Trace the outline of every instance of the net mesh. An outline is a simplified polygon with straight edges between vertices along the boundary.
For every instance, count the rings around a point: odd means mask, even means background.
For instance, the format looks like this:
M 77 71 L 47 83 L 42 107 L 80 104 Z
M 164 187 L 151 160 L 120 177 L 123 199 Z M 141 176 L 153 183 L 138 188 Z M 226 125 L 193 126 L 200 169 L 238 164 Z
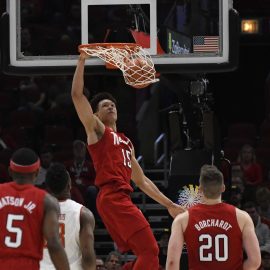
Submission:
M 121 47 L 111 45 L 107 46 L 97 45 L 93 46 L 89 45 L 89 47 L 81 47 L 80 50 L 91 56 L 95 56 L 100 58 L 108 64 L 114 67 L 118 68 L 122 71 L 125 82 L 129 85 L 136 87 L 145 86 L 158 81 L 159 80 L 155 77 L 156 73 L 154 65 L 152 61 L 151 57 L 148 52 L 139 46 L 132 46 L 124 45 Z

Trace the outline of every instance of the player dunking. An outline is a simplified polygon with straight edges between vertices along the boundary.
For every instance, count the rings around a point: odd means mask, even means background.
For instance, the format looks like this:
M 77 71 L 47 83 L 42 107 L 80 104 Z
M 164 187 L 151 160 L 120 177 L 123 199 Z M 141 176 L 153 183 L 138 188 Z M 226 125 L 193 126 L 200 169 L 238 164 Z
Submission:
M 258 270 L 261 261 L 259 245 L 255 232 L 253 222 L 247 213 L 231 205 L 221 202 L 221 195 L 225 188 L 222 174 L 215 166 L 205 165 L 201 168 L 200 181 L 200 190 L 203 195 L 203 203 L 190 208 L 184 213 L 176 217 L 172 226 L 172 232 L 169 243 L 166 267 L 166 270 L 179 270 L 179 264 L 184 242 L 186 242 L 188 252 L 189 270 Z M 243 262 L 243 247 L 248 258 Z
M 39 171 L 40 163 L 38 156 L 31 149 L 25 148 L 21 148 L 14 153 L 10 162 L 10 174 L 14 182 L 6 183 L 0 185 L 0 265 L 1 269 L 15 270 L 22 269 L 28 269 L 35 270 L 39 269 L 39 262 L 42 257 L 44 238 L 46 239 L 50 256 L 56 269 L 63 270 L 68 270 L 69 266 L 65 252 L 60 242 L 59 235 L 59 226 L 58 222 L 59 206 L 55 199 L 44 191 L 34 187 L 33 183 Z
M 117 116 L 116 101 L 110 94 L 106 93 L 96 95 L 92 100 L 91 105 L 83 93 L 84 81 L 83 79 L 86 54 L 82 53 L 79 58 L 72 85 L 72 99 L 79 117 L 85 128 L 87 134 L 88 148 L 94 164 L 96 172 L 96 176 L 95 183 L 100 189 L 97 199 L 97 207 L 100 215 L 107 229 L 121 252 L 131 250 L 136 254 L 137 258 L 134 270 L 155 270 L 159 268 L 158 259 L 158 247 L 149 225 L 142 213 L 131 201 L 130 196 L 132 189 L 130 185 L 131 178 L 139 188 L 149 196 L 167 208 L 170 214 L 174 217 L 179 213 L 184 211 L 181 207 L 175 204 L 160 192 L 156 186 L 145 176 L 135 158 L 134 151 L 131 141 L 123 134 L 117 132 L 116 125 Z
M 93 233 L 95 220 L 91 212 L 82 205 L 70 199 L 71 179 L 64 165 L 55 162 L 48 170 L 46 174 L 46 186 L 50 194 L 58 199 L 60 206 L 59 225 L 60 225 L 59 229 L 61 241 L 66 251 L 71 270 L 96 270 L 96 261 L 94 249 L 94 237 Z M 53 270 L 54 268 L 49 256 L 46 246 L 43 253 L 43 259 L 40 264 L 40 270 Z

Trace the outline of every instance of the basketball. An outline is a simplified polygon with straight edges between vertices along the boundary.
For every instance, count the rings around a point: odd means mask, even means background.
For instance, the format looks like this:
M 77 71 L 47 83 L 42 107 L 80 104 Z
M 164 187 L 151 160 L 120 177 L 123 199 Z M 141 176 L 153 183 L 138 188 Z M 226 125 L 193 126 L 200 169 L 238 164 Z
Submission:
M 141 89 L 146 87 L 150 85 L 151 81 L 150 83 L 152 77 L 155 76 L 155 70 L 153 65 L 146 60 L 144 59 L 139 58 L 135 58 L 133 59 L 129 59 L 125 62 L 126 66 L 125 74 L 125 78 L 128 82 L 128 84 L 137 89 Z

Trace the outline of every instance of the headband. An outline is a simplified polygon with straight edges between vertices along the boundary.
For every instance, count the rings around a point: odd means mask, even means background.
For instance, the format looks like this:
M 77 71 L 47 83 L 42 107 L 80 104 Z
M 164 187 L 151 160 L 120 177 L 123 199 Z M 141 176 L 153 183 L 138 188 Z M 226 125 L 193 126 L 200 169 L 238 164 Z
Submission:
M 38 170 L 40 166 L 40 160 L 38 159 L 35 163 L 28 165 L 21 165 L 17 164 L 11 160 L 10 163 L 10 167 L 12 171 L 20 173 L 32 173 Z

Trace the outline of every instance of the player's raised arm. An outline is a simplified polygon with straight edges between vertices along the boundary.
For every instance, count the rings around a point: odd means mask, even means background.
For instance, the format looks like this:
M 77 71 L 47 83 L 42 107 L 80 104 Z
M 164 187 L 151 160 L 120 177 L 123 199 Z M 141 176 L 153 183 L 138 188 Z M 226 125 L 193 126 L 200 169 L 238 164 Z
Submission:
M 82 255 L 82 266 L 83 270 L 95 270 L 96 268 L 96 260 L 94 248 L 94 237 L 93 230 L 94 232 L 95 221 L 93 215 L 87 208 L 83 207 L 81 211 L 80 220 L 80 247 Z
M 243 247 L 247 255 L 247 259 L 244 262 L 243 266 L 243 270 L 256 270 L 260 267 L 261 261 L 261 257 L 259 244 L 255 231 L 253 222 L 249 215 L 245 212 L 238 209 L 237 210 L 237 217 L 239 221 L 239 223 L 243 223 L 242 235 L 243 241 Z
M 83 92 L 84 86 L 84 74 L 85 60 L 88 56 L 84 53 L 81 53 L 78 60 L 76 69 L 73 77 L 71 94 L 73 102 L 79 118 L 87 131 L 89 129 L 93 129 L 95 125 L 95 118 L 90 104 L 87 98 L 84 94 Z
M 76 69 L 73 77 L 71 94 L 74 105 L 80 120 L 84 126 L 88 139 L 88 143 L 95 143 L 97 140 L 95 133 L 102 134 L 104 133 L 105 127 L 103 123 L 97 118 L 93 112 L 91 105 L 87 98 L 83 93 L 84 85 L 84 73 L 85 61 L 88 57 L 88 55 L 82 52 L 79 57 Z
M 160 191 L 157 187 L 150 179 L 145 176 L 141 168 L 136 159 L 134 154 L 134 150 L 133 149 L 132 159 L 131 157 L 132 173 L 131 178 L 140 189 L 150 197 L 168 209 L 169 212 L 172 217 L 176 217 L 179 213 L 181 213 L 185 211 L 182 207 L 174 203 L 161 192 Z
M 69 265 L 67 257 L 64 249 L 60 242 L 59 233 L 59 228 L 58 217 L 60 212 L 58 202 L 51 195 L 47 194 L 44 200 L 44 209 L 45 213 L 44 216 L 43 229 L 43 233 L 44 237 L 47 242 L 48 252 L 49 250 L 50 257 L 54 265 L 57 270 L 70 270 Z

